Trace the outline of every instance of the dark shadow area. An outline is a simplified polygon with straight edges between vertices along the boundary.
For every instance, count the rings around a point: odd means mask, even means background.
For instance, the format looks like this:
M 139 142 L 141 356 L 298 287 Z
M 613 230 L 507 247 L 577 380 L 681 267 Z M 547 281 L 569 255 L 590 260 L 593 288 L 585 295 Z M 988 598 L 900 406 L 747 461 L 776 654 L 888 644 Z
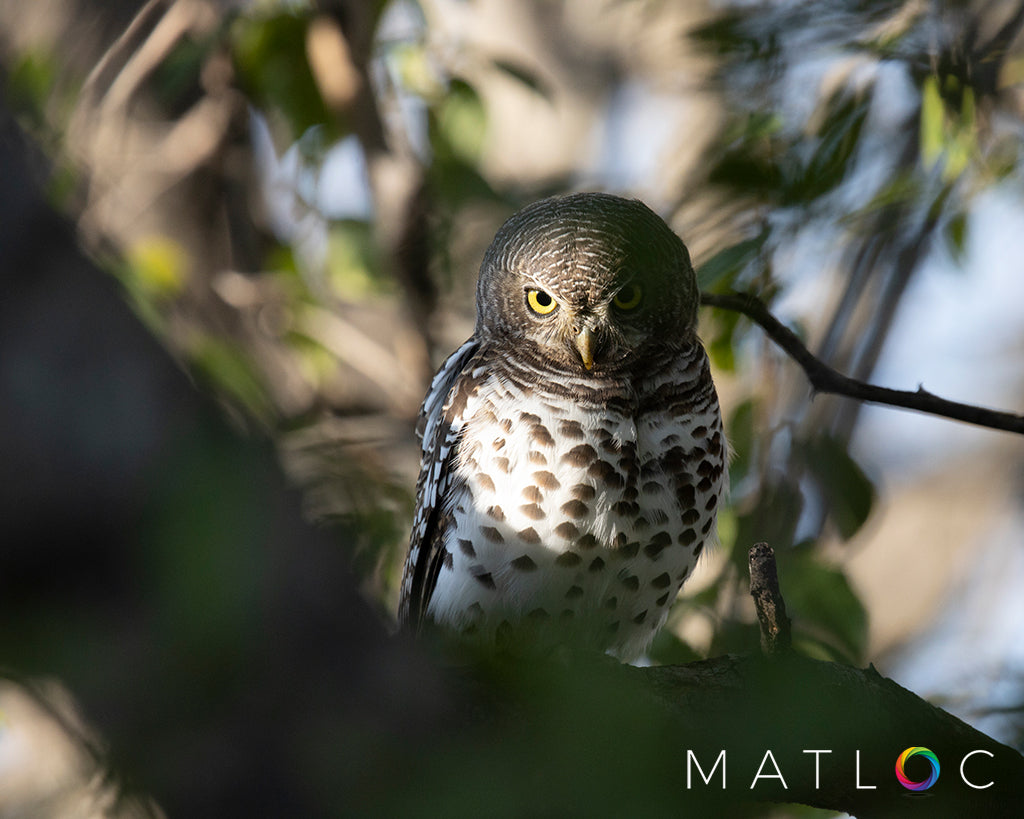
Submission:
M 339 815 L 383 785 L 397 746 L 414 747 L 447 712 L 436 671 L 404 642 L 387 639 L 384 627 L 358 594 L 347 567 L 346 530 L 316 530 L 303 520 L 298 495 L 286 486 L 269 442 L 242 438 L 180 370 L 128 308 L 115 282 L 95 268 L 78 248 L 71 225 L 51 211 L 38 191 L 46 169 L 5 114 L 0 127 L 0 266 L 0 662 L 11 674 L 56 677 L 68 686 L 110 747 L 111 768 L 156 798 L 170 815 Z

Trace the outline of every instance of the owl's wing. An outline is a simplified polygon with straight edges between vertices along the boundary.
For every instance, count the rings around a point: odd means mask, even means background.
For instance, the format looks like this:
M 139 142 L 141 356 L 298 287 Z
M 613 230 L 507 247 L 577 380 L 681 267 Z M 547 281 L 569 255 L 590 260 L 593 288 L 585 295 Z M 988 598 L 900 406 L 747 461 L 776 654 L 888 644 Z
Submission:
M 417 429 L 422 445 L 421 469 L 417 483 L 416 502 L 409 551 L 403 574 L 399 612 L 400 627 L 418 630 L 422 624 L 436 584 L 438 574 L 445 558 L 444 537 L 448 523 L 445 500 L 453 490 L 456 479 L 454 468 L 463 422 L 463 412 L 468 395 L 475 385 L 473 361 L 479 351 L 479 343 L 471 338 L 448 358 L 433 380 L 420 412 Z

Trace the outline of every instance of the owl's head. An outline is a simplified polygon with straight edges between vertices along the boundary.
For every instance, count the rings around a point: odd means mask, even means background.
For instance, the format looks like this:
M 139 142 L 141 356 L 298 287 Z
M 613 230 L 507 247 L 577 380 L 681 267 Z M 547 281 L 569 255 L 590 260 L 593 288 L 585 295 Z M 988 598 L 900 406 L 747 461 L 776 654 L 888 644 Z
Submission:
M 513 215 L 499 230 L 482 263 L 477 292 L 477 338 L 500 341 L 556 370 L 571 372 L 618 373 L 665 350 L 680 349 L 693 343 L 699 297 L 696 279 L 685 245 L 656 214 L 640 202 L 600 193 L 584 193 L 541 200 Z

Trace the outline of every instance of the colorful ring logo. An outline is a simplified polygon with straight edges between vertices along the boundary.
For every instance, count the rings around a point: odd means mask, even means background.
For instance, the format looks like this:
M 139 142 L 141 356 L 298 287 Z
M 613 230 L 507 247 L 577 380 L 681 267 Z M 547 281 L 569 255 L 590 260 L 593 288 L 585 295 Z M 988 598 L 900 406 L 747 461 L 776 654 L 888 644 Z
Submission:
M 923 791 L 932 787 L 939 778 L 940 766 L 938 759 L 932 751 L 923 747 L 914 746 L 903 751 L 896 761 L 895 772 L 900 783 L 910 791 Z M 927 779 L 920 781 L 913 781 L 906 776 L 904 769 L 905 763 L 910 757 L 921 755 L 928 760 L 931 766 L 931 772 Z

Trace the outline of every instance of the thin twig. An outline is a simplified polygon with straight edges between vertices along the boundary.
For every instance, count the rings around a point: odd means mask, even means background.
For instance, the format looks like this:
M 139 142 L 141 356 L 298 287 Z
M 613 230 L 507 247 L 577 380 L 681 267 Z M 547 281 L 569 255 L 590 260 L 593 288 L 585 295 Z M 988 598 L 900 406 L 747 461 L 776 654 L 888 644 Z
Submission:
M 913 392 L 886 388 L 866 383 L 841 374 L 813 355 L 796 335 L 771 314 L 763 302 L 751 295 L 738 293 L 716 294 L 701 293 L 701 300 L 704 305 L 735 311 L 745 315 L 761 327 L 773 341 L 798 363 L 806 375 L 815 393 L 835 394 L 861 401 L 897 407 L 956 420 L 988 428 L 1024 434 L 1024 415 L 1015 414 L 947 400 L 928 392 L 922 386 Z

